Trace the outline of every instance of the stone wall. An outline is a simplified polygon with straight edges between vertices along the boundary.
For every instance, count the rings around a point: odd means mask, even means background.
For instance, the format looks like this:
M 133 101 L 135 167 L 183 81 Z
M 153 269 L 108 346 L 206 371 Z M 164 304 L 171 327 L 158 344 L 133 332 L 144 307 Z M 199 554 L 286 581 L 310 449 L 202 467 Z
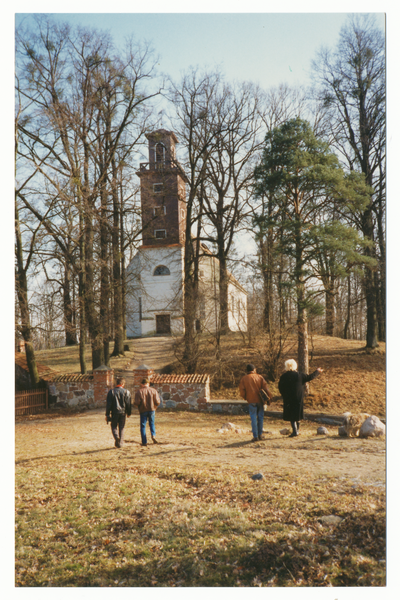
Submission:
M 48 382 L 49 398 L 49 408 L 81 408 L 85 407 L 89 408 L 95 406 L 94 399 L 94 384 L 92 375 L 76 375 L 72 374 L 59 376 Z
M 230 415 L 234 415 L 249 414 L 249 406 L 246 401 L 236 400 L 215 399 L 207 405 L 208 412 L 229 414 Z
M 145 365 L 141 365 L 137 370 L 133 371 L 133 385 L 131 390 L 133 397 L 143 378 L 149 378 L 152 384 L 158 391 L 162 401 L 161 408 L 171 408 L 181 410 L 199 410 L 206 411 L 211 409 L 210 402 L 210 380 L 208 375 L 193 374 L 189 375 L 159 375 Z M 75 409 L 105 407 L 108 390 L 114 386 L 114 370 L 102 366 L 95 370 L 92 375 L 82 375 L 74 374 L 54 376 L 47 381 L 49 392 L 49 408 L 68 408 Z
M 93 372 L 93 375 L 86 375 L 72 374 L 60 375 L 47 379 L 47 384 L 49 392 L 49 407 L 54 409 L 61 408 L 81 409 L 86 408 L 105 407 L 108 390 L 114 386 L 114 371 L 104 366 L 101 366 Z
M 162 407 L 184 410 L 207 410 L 207 404 L 210 399 L 210 383 L 208 375 L 195 375 L 153 375 L 151 378 L 151 385 L 157 389 L 160 395 L 162 402 Z

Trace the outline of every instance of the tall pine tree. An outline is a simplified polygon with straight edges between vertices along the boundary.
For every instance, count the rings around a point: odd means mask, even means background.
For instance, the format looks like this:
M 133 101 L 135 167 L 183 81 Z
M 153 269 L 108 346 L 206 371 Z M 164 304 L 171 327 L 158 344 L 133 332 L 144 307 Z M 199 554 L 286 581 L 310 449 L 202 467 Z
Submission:
M 269 203 L 269 210 L 264 213 L 268 216 L 267 228 L 280 227 L 282 231 L 280 246 L 280 251 L 294 259 L 293 282 L 296 290 L 298 341 L 298 364 L 301 371 L 308 373 L 308 324 L 307 311 L 310 306 L 307 283 L 315 275 L 311 267 L 316 258 L 318 227 L 322 219 L 329 219 L 332 213 L 331 208 L 333 204 L 340 209 L 360 208 L 368 202 L 369 191 L 363 180 L 363 176 L 355 173 L 346 176 L 340 166 L 336 155 L 330 151 L 328 144 L 316 137 L 307 121 L 297 118 L 288 121 L 267 134 L 261 164 L 255 169 L 256 189 L 257 195 Z M 328 243 L 327 236 L 324 243 Z

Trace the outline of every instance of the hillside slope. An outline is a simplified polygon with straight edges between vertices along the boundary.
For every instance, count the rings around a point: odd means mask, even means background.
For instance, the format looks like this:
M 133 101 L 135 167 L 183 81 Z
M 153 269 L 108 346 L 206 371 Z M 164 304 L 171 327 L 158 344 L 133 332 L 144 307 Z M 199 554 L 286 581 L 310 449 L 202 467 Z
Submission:
M 356 412 L 366 412 L 383 418 L 386 413 L 386 365 L 385 344 L 381 343 L 377 349 L 371 352 L 365 351 L 365 342 L 318 335 L 314 335 L 310 341 L 310 371 L 322 366 L 324 373 L 310 384 L 310 392 L 305 401 L 305 411 L 339 414 L 347 411 Z M 263 374 L 260 346 L 256 343 L 247 347 L 239 333 L 222 337 L 220 362 L 216 361 L 212 340 L 204 338 L 204 352 L 199 364 L 199 373 L 209 372 L 211 376 L 212 385 L 211 394 L 212 398 L 240 398 L 237 386 L 248 362 L 254 363 L 258 371 Z M 178 363 L 174 361 L 172 346 L 174 338 L 160 337 L 129 340 L 130 350 L 124 358 L 112 359 L 111 366 L 116 369 L 133 368 L 144 362 L 156 370 L 162 370 L 168 365 L 168 372 L 181 371 Z M 77 347 L 42 351 L 35 353 L 39 362 L 61 372 L 79 372 L 79 356 Z M 282 402 L 279 398 L 277 382 L 270 382 L 271 389 L 277 399 L 271 406 L 271 410 L 281 410 Z M 295 341 L 292 340 L 291 347 L 283 358 L 280 373 L 283 371 L 283 363 L 286 358 L 296 358 Z M 223 371 L 223 386 L 217 385 L 219 370 Z

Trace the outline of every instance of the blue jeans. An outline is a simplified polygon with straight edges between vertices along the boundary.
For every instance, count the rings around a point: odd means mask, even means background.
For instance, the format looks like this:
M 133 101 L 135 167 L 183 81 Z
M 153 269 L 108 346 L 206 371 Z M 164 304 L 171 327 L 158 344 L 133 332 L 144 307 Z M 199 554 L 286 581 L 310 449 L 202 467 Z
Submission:
M 257 438 L 261 436 L 263 431 L 264 411 L 264 407 L 261 403 L 257 404 L 249 403 L 249 412 L 251 420 L 252 433 L 254 438 Z
M 150 431 L 153 438 L 156 434 L 155 427 L 155 411 L 148 411 L 140 413 L 140 429 L 142 444 L 147 444 L 146 429 L 147 419 L 149 422 Z

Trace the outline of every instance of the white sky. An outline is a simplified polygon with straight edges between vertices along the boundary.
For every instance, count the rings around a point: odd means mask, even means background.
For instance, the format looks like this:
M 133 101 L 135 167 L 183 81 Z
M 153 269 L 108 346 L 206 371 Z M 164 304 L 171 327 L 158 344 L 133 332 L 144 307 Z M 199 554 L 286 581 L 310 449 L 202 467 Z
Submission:
M 327 3 L 305 0 L 301 2 L 288 1 L 274 2 L 268 1 L 227 2 L 205 0 L 201 2 L 166 1 L 94 2 L 72 0 L 67 3 L 19 0 L 3 4 L 1 24 L 2 64 L 2 134 L 6 141 L 1 148 L 3 216 L 4 223 L 1 240 L 2 258 L 2 282 L 6 292 L 2 297 L 1 325 L 4 333 L 1 356 L 6 381 L 3 401 L 9 414 L 3 416 L 12 431 L 13 413 L 12 392 L 14 368 L 13 357 L 14 250 L 13 171 L 13 100 L 14 13 L 52 12 L 56 9 L 70 13 L 69 20 L 109 30 L 119 39 L 132 32 L 140 39 L 152 41 L 157 52 L 161 55 L 160 70 L 176 77 L 190 65 L 209 66 L 220 65 L 228 79 L 251 79 L 266 87 L 284 82 L 295 84 L 307 83 L 310 61 L 321 44 L 334 45 L 346 12 L 378 12 L 379 22 L 384 23 L 383 13 L 387 13 L 388 99 L 388 312 L 390 319 L 388 326 L 388 374 L 395 373 L 398 348 L 400 283 L 398 274 L 397 243 L 399 220 L 399 203 L 397 177 L 399 161 L 399 100 L 397 85 L 399 77 L 400 39 L 399 2 L 384 0 L 380 2 L 368 0 L 338 0 L 328 6 L 334 13 L 321 12 Z M 358 596 L 364 600 L 375 599 L 391 600 L 397 597 L 394 536 L 399 533 L 398 520 L 393 521 L 399 489 L 395 460 L 389 463 L 389 514 L 392 518 L 389 530 L 388 583 L 387 588 L 295 589 L 280 590 L 268 589 L 268 598 L 301 598 L 341 600 Z M 1 438 L 2 456 L 10 458 L 4 462 L 10 494 L 3 494 L 2 507 L 6 512 L 7 555 L 1 563 L 2 587 L 9 599 L 19 594 L 13 584 L 13 441 L 13 432 Z M 394 437 L 400 414 L 397 388 L 390 388 L 390 376 L 387 418 L 393 429 L 388 428 L 388 451 L 392 458 L 399 449 Z M 74 596 L 110 596 L 115 590 L 62 590 L 57 590 L 57 597 Z M 248 595 L 265 594 L 265 590 L 231 589 L 228 595 L 241 598 Z M 188 590 L 164 590 L 162 595 L 187 596 Z M 23 590 L 31 597 L 44 598 L 46 590 Z M 117 596 L 131 598 L 133 591 L 120 589 Z M 190 596 L 203 596 L 204 590 L 190 589 Z M 105 13 L 112 8 L 112 14 L 70 14 L 75 13 Z M 145 589 L 147 597 L 157 590 Z

